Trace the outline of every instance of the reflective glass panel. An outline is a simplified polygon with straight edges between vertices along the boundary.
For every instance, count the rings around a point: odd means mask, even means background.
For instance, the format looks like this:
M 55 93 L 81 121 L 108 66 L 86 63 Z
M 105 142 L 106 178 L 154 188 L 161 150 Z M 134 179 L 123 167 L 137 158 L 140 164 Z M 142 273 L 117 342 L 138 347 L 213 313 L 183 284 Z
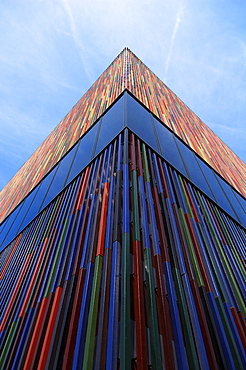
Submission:
M 95 156 L 113 140 L 117 134 L 119 134 L 124 127 L 124 97 L 121 97 L 109 110 L 102 118 L 101 125 L 96 148 L 94 155 Z
M 37 193 L 27 213 L 23 223 L 21 226 L 22 228 L 26 227 L 29 222 L 36 217 L 40 209 L 40 207 L 48 190 L 55 173 L 54 169 L 53 171 L 52 170 L 48 175 L 48 176 L 43 179 L 38 188 Z
M 241 208 L 237 208 L 236 210 L 239 217 L 245 228 L 246 226 L 246 200 L 236 192 L 237 191 L 232 190 L 234 195 L 238 202 Z
M 37 192 L 38 187 L 37 187 L 29 194 L 25 200 L 24 199 L 23 205 L 18 216 L 15 221 L 14 226 L 18 233 L 21 224 L 35 196 Z
M 11 214 L 6 221 L 6 224 L 1 234 L 0 235 L 0 243 L 2 244 L 1 247 L 3 247 L 7 245 L 16 234 L 16 231 L 14 227 L 12 228 L 13 223 L 14 225 L 14 221 L 18 214 L 20 210 L 20 207 L 17 207 Z
M 128 94 L 127 95 L 127 111 L 126 118 L 127 116 L 126 124 L 128 127 L 150 146 L 158 152 L 158 148 L 155 136 L 151 119 L 151 115 L 144 107 Z
M 7 223 L 8 219 L 9 218 L 5 218 L 0 226 L 0 235 L 1 233 L 5 227 Z
M 209 184 L 210 187 L 214 196 L 215 201 L 217 202 L 219 206 L 234 217 L 235 217 L 235 214 L 232 209 L 219 183 L 216 178 L 216 175 L 212 169 L 201 160 L 198 157 L 197 159 L 206 179 Z
M 180 172 L 186 176 L 187 176 L 187 173 L 180 155 L 172 133 L 163 125 L 158 121 L 155 118 L 154 121 L 158 138 L 161 150 L 161 153 L 164 158 Z
M 74 161 L 73 161 L 69 175 L 66 181 L 66 185 L 81 172 L 91 160 L 95 142 L 95 140 L 97 136 L 97 132 L 100 122 L 98 122 L 91 130 L 87 132 L 83 138 L 79 141 L 78 145 L 78 149 L 76 153 Z
M 194 183 L 197 187 L 198 187 L 209 196 L 213 197 L 212 193 L 199 166 L 195 155 L 186 145 L 176 138 L 175 139 L 177 144 L 184 162 L 189 175 L 189 177 Z
M 243 218 L 243 213 L 242 209 L 235 196 L 231 187 L 217 175 L 216 175 L 219 182 L 225 193 L 231 204 L 233 209 L 234 209 L 236 214 L 241 222 L 244 222 L 241 219 L 240 214 Z
M 223 209 L 233 217 L 235 218 L 236 216 L 230 205 L 228 200 L 218 181 L 217 180 L 217 175 L 207 166 L 206 166 L 211 172 L 209 178 L 209 184 L 213 193 L 215 197 L 215 199 L 219 206 Z
M 1 249 L 1 243 L 3 239 L 2 235 L 3 235 L 4 228 L 5 224 L 3 223 L 0 227 L 0 251 Z
M 70 168 L 72 163 L 77 149 L 76 146 L 60 161 L 60 162 L 55 170 L 56 170 L 55 175 L 52 182 L 50 187 L 46 195 L 43 203 L 41 207 L 43 209 L 45 208 L 47 204 L 53 200 L 64 187 L 65 185 L 66 179 L 69 173 Z
M 235 195 L 242 208 L 244 211 L 245 213 L 246 211 L 246 199 L 245 199 L 239 194 L 235 191 L 233 189 L 233 192 Z

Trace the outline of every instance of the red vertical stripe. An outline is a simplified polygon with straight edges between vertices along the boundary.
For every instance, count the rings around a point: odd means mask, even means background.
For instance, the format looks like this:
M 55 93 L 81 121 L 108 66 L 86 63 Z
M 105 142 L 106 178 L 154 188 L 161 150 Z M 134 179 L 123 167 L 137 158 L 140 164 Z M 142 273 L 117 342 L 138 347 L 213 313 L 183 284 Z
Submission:
M 98 240 L 96 256 L 100 255 L 103 256 L 104 248 L 105 233 L 106 227 L 107 210 L 108 206 L 108 198 L 109 188 L 109 184 L 107 181 L 104 185 L 103 197 L 102 204 L 100 221 L 99 225 L 99 229 Z
M 144 299 L 143 285 L 142 270 L 141 247 L 141 243 L 137 240 L 133 242 L 134 264 L 134 308 L 136 324 L 136 340 L 137 362 L 137 369 L 145 369 L 148 363 L 147 360 L 146 332 L 145 316 Z
M 45 336 L 42 347 L 42 350 L 39 361 L 38 370 L 44 369 L 47 359 L 51 342 L 57 314 L 61 297 L 62 293 L 62 288 L 58 287 L 56 290 L 53 304 L 48 324 Z
M 36 348 L 38 344 L 38 340 L 41 328 L 42 328 L 43 321 L 45 316 L 46 309 L 49 301 L 47 297 L 44 297 L 42 301 L 34 330 L 33 331 L 32 337 L 26 359 L 23 369 L 26 370 L 30 370 L 33 362 Z
M 238 333 L 241 339 L 243 347 L 244 347 L 245 351 L 246 351 L 246 333 L 245 329 L 242 324 L 240 320 L 237 312 L 235 308 L 236 307 L 231 307 L 230 309 L 232 313 L 233 318 L 238 331 Z
M 86 270 L 83 268 L 79 270 L 79 271 L 76 290 L 74 300 L 72 311 L 72 313 L 69 325 L 69 329 L 66 343 L 66 347 L 64 353 L 63 365 L 62 369 L 64 370 L 68 370 L 72 368 L 74 350 L 75 346 L 77 330 L 80 310 L 82 296 L 85 277 Z
M 190 281 L 194 299 L 196 306 L 197 312 L 204 342 L 208 359 L 209 363 L 211 369 L 215 370 L 219 368 L 218 367 L 212 341 L 207 323 L 206 317 L 204 312 L 198 289 L 197 282 L 193 279 Z
M 44 253 L 46 246 L 48 242 L 48 238 L 46 238 L 43 245 L 42 250 L 38 259 L 35 270 L 34 270 L 32 278 L 30 283 L 24 300 L 19 316 L 22 317 L 23 317 L 25 312 L 28 301 L 36 279 L 36 276 L 40 266 Z
M 85 176 L 84 174 L 83 182 L 81 190 L 78 201 L 76 209 L 79 210 L 81 207 L 82 203 L 86 188 L 89 174 L 90 170 L 90 169 L 88 166 L 85 171 Z
M 190 234 L 195 251 L 196 255 L 199 265 L 200 270 L 202 275 L 205 287 L 207 292 L 210 291 L 212 291 L 205 267 L 203 261 L 202 256 L 200 252 L 200 248 L 197 242 L 196 235 L 195 237 L 194 231 L 191 224 L 190 219 L 188 214 L 186 212 L 185 217 Z

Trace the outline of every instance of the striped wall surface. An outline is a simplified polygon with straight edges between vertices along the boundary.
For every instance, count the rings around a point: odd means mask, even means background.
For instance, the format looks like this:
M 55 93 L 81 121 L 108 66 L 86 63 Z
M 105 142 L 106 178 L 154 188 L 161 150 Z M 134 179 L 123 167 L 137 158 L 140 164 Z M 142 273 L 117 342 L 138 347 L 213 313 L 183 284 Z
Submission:
M 130 91 L 149 109 L 180 137 L 199 155 L 244 196 L 246 195 L 246 166 L 196 115 L 128 49 L 125 48 L 54 130 L 10 181 L 1 192 L 0 205 L 0 223 L 40 181 L 60 159 L 77 141 L 96 120 L 126 88 Z
M 132 52 L 128 52 L 127 55 L 128 74 L 127 79 L 127 88 L 175 133 L 182 139 L 200 156 L 245 197 L 246 197 L 246 166 L 244 162 L 204 123 L 148 68 Z
M 128 92 L 124 92 L 96 122 L 77 142 L 28 195 L 24 199 L 4 221 L 0 226 L 0 252 L 66 187 L 123 129 L 127 127 L 181 174 L 185 176 L 188 181 L 190 181 L 237 222 L 246 228 L 246 200 L 219 176 L 170 130 L 159 121 L 132 95 Z
M 129 131 L 125 129 L 67 188 L 54 199 L 2 253 L 1 288 L 2 310 L 1 314 L 0 369 L 143 369 L 195 369 L 243 369 L 245 340 L 244 265 L 245 231 L 199 190 Z

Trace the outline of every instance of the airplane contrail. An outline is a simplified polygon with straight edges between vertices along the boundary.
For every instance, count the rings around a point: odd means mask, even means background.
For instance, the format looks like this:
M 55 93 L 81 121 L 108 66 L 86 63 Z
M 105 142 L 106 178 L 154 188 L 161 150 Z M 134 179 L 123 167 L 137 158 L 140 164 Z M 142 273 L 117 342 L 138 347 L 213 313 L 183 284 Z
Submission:
M 67 0 L 63 0 L 64 7 L 67 13 L 68 18 L 69 20 L 72 36 L 77 47 L 79 52 L 80 56 L 84 69 L 85 72 L 90 82 L 93 83 L 94 79 L 91 72 L 89 63 L 87 61 L 86 54 L 86 50 L 84 45 L 82 42 L 77 30 L 70 6 L 68 1 Z
M 172 35 L 167 57 L 165 67 L 164 83 L 166 81 L 167 77 L 167 75 L 171 58 L 173 52 L 173 48 L 176 36 L 182 17 L 184 13 L 184 5 L 181 5 L 180 9 L 179 9 L 177 14 L 175 23 Z

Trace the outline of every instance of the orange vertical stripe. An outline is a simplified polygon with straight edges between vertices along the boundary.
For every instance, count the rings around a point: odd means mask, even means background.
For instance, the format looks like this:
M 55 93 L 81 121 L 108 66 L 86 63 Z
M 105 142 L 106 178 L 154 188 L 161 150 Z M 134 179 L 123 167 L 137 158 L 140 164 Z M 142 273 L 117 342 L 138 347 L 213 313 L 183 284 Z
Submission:
M 46 364 L 47 359 L 51 342 L 57 314 L 59 306 L 62 293 L 62 288 L 58 287 L 56 290 L 53 304 L 48 324 L 45 336 L 43 343 L 42 350 L 39 361 L 38 370 L 44 369 Z
M 100 255 L 103 256 L 104 246 L 105 232 L 106 226 L 106 222 L 108 203 L 109 184 L 108 182 L 104 184 L 104 188 L 101 213 L 99 228 L 98 242 L 97 246 L 97 250 L 96 255 Z
M 33 275 L 27 291 L 22 307 L 20 312 L 19 317 L 23 317 L 25 312 L 28 301 L 32 290 L 34 285 L 37 273 L 39 269 L 40 264 L 42 260 L 45 249 L 48 242 L 48 238 L 46 238 L 43 245 L 42 250 L 38 259 L 36 267 L 33 273 Z
M 31 368 L 34 357 L 35 351 L 38 344 L 38 339 L 43 322 L 45 315 L 45 314 L 49 299 L 46 296 L 42 301 L 36 323 L 33 333 L 26 359 L 23 369 L 26 370 L 30 370 Z

